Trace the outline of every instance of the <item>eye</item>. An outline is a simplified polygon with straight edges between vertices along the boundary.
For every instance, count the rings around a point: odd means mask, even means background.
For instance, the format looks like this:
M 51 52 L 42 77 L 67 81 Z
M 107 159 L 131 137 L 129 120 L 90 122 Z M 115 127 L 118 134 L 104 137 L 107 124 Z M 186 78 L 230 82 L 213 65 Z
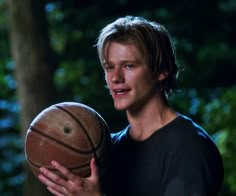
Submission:
M 103 67 L 106 72 L 112 71 L 114 67 L 111 65 L 107 64 L 106 63 Z
M 127 69 L 131 69 L 135 67 L 134 66 L 133 64 L 125 64 L 125 68 Z

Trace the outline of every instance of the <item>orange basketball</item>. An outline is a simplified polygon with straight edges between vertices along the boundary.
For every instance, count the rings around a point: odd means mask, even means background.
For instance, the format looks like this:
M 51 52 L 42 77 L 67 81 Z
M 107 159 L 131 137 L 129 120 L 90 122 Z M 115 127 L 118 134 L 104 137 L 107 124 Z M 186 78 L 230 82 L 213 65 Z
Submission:
M 55 160 L 57 161 L 79 176 L 86 177 L 90 175 L 90 161 L 92 157 L 95 157 L 100 172 L 105 169 L 104 163 L 105 164 L 110 142 L 110 134 L 108 126 L 102 117 L 93 109 L 81 103 L 69 102 L 58 103 L 47 108 L 40 113 L 36 117 L 32 122 L 27 132 L 25 140 L 25 153 L 26 159 L 33 172 L 36 177 L 39 173 L 39 168 L 43 166 L 55 172 L 51 164 L 51 160 Z

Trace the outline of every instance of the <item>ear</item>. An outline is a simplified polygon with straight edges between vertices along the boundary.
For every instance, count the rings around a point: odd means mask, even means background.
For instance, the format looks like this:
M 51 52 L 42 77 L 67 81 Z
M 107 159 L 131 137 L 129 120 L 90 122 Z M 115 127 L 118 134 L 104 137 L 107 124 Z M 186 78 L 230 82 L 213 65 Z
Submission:
M 165 71 L 161 73 L 156 77 L 158 77 L 158 81 L 162 81 L 166 78 L 168 78 L 166 77 L 170 74 L 169 73 Z

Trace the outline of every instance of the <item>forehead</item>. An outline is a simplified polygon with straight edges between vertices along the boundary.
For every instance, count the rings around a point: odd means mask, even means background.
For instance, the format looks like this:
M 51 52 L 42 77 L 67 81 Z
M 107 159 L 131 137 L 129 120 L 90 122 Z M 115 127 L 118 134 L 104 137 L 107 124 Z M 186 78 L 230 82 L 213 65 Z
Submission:
M 107 43 L 104 53 L 105 51 L 104 60 L 106 61 L 119 60 L 128 61 L 126 60 L 133 61 L 143 61 L 143 55 L 139 49 L 136 44 L 132 43 L 126 43 L 114 42 L 115 41 Z

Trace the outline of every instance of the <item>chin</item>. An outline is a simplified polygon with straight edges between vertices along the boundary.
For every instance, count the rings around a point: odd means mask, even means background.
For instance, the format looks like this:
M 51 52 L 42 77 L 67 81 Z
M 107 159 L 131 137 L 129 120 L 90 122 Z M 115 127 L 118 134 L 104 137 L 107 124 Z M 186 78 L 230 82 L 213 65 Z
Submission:
M 115 105 L 115 109 L 118 111 L 122 111 L 126 110 L 126 108 L 120 107 L 116 107 Z
M 125 105 L 114 104 L 115 109 L 119 111 L 122 111 L 127 109 L 128 107 Z

